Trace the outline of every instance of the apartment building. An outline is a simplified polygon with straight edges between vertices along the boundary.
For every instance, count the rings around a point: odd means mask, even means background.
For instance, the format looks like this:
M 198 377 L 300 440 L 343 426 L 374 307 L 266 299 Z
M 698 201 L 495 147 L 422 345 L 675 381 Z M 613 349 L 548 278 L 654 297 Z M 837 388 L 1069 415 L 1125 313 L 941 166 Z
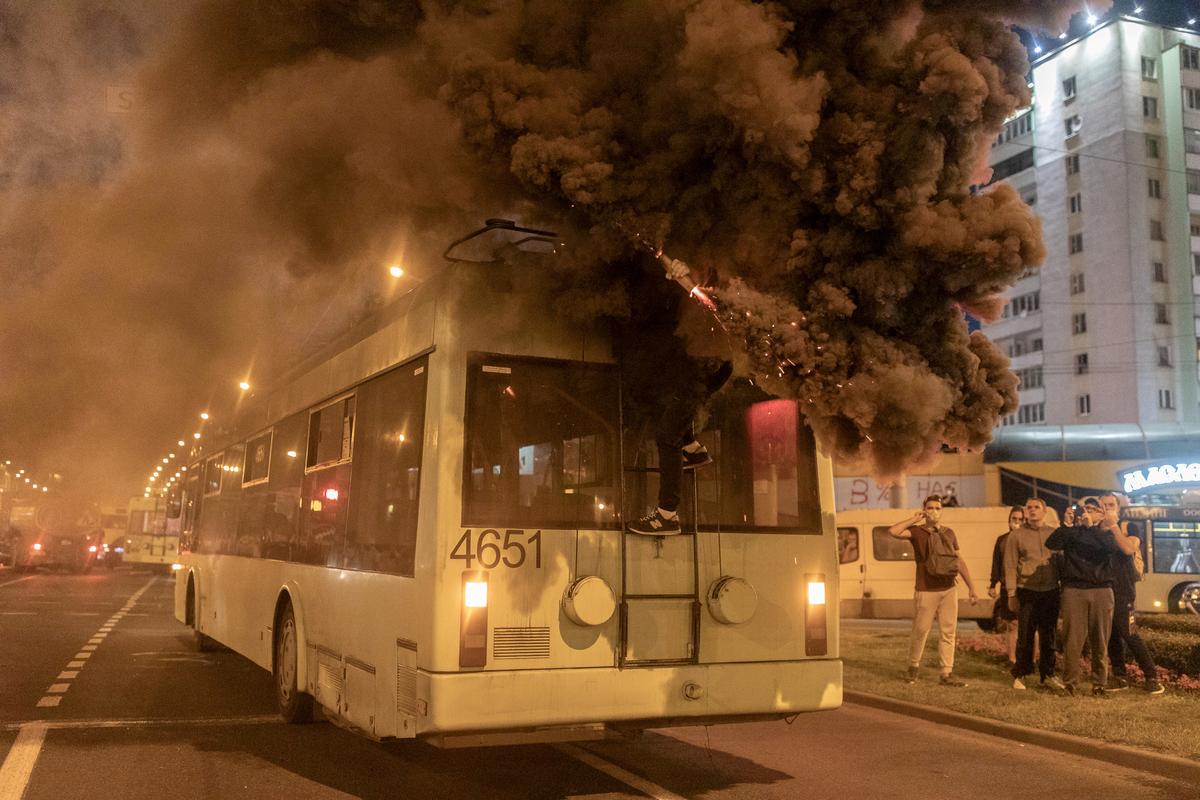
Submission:
M 1003 425 L 1200 422 L 1200 379 L 1197 356 L 1200 338 L 1200 34 L 1128 16 L 1113 15 L 1086 23 L 1078 36 L 1053 42 L 1031 65 L 1035 105 L 1010 119 L 992 149 L 993 181 L 1005 180 L 1015 187 L 1040 217 L 1048 255 L 1042 268 L 1026 275 L 1010 290 L 1003 318 L 984 329 L 1010 357 L 1021 382 L 1020 407 Z

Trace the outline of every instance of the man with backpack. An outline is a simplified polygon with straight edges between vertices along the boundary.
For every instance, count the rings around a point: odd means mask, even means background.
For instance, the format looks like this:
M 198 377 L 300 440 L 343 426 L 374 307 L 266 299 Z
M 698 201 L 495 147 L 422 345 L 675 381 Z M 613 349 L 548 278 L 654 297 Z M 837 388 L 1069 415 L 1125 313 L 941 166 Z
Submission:
M 1111 667 L 1111 674 L 1107 687 L 1110 692 L 1128 688 L 1127 671 L 1127 656 L 1131 653 L 1144 674 L 1144 689 L 1152 695 L 1162 694 L 1165 690 L 1157 680 L 1156 666 L 1147 646 L 1138 632 L 1134 612 L 1137 581 L 1141 580 L 1144 568 L 1140 552 L 1140 541 L 1120 524 L 1120 503 L 1114 494 L 1106 494 L 1099 497 L 1104 513 L 1104 525 L 1112 531 L 1121 551 L 1110 556 L 1113 576 L 1114 609 L 1108 651 Z
M 890 536 L 911 540 L 916 569 L 915 579 L 914 615 L 910 641 L 909 666 L 906 680 L 911 684 L 916 681 L 927 637 L 936 616 L 940 632 L 938 648 L 941 686 L 962 687 L 968 685 L 953 675 L 954 654 L 958 613 L 956 582 L 961 575 L 968 589 L 970 602 L 974 605 L 978 598 L 966 564 L 959 556 L 959 545 L 954 531 L 940 524 L 943 505 L 940 496 L 932 495 L 924 500 L 921 512 L 888 528 Z

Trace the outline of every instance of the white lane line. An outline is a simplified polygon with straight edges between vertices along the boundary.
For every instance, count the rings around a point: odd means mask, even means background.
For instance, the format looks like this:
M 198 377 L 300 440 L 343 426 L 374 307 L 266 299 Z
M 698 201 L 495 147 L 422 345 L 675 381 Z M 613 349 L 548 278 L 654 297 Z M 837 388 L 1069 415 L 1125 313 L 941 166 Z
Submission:
M 81 661 L 72 661 L 68 662 L 67 667 L 69 669 L 79 669 L 85 666 L 85 661 L 79 660 Z
M 61 694 L 67 692 L 70 687 L 71 683 L 54 683 L 48 687 L 47 692 L 49 694 Z
M 43 722 L 21 724 L 19 732 L 0 769 L 0 800 L 21 800 L 26 790 L 31 775 L 44 743 L 47 727 Z
M 58 680 L 71 680 L 75 678 L 79 675 L 79 670 L 64 670 L 58 675 Z
M 74 659 L 78 660 L 83 659 L 89 659 L 93 653 L 90 652 L 80 652 L 74 655 Z
M 560 744 L 555 747 L 562 752 L 607 775 L 631 787 L 656 800 L 685 800 L 687 799 L 626 770 L 619 766 L 601 758 L 588 751 L 573 745 L 565 744 Z
M 95 651 L 98 646 L 93 644 L 83 645 L 80 649 L 84 652 Z
M 236 717 L 181 719 L 158 718 L 98 719 L 87 719 L 38 722 L 47 729 L 58 730 L 97 729 L 146 727 L 185 726 L 221 726 L 283 724 L 281 718 L 275 714 L 270 715 L 251 715 Z M 31 723 L 9 723 L 0 725 L 0 731 L 18 730 Z
M 61 695 L 50 696 L 48 695 L 42 697 L 36 704 L 37 707 L 54 707 L 60 704 L 62 697 Z
M 0 583 L 0 587 L 11 585 L 24 581 L 30 580 L 37 576 L 33 575 L 26 576 L 2 583 Z
M 64 612 L 64 615 L 73 616 L 87 617 L 96 616 L 100 616 L 100 612 Z
M 30 611 L 7 611 L 3 612 L 0 612 L 0 615 L 11 616 L 33 616 L 38 614 L 38 612 Z

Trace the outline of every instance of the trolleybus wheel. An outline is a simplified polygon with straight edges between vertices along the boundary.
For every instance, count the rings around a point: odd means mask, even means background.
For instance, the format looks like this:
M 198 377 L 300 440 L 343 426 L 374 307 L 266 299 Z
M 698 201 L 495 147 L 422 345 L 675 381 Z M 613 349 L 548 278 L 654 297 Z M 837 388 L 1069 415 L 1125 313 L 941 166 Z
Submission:
M 214 652 L 220 649 L 220 644 L 215 640 L 199 631 L 196 616 L 196 601 L 194 584 L 189 576 L 189 581 L 186 612 L 186 623 L 192 628 L 194 648 L 199 652 Z
M 298 661 L 298 639 L 294 614 L 290 603 L 285 603 L 280 613 L 275 644 L 275 657 L 273 661 L 273 672 L 277 703 L 282 717 L 288 724 L 300 724 L 310 722 L 313 717 L 313 697 L 299 690 Z

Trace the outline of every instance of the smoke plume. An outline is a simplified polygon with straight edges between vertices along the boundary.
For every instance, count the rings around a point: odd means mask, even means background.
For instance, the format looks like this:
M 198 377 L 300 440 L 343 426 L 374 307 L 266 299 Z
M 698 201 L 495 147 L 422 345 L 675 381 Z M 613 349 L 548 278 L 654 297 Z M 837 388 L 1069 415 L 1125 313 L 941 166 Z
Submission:
M 401 259 L 417 277 L 436 268 L 441 247 L 486 216 L 502 214 L 560 229 L 569 248 L 547 277 L 562 312 L 589 319 L 626 317 L 638 280 L 630 266 L 660 246 L 714 288 L 740 371 L 780 394 L 797 398 L 822 442 L 838 456 L 865 460 L 876 474 L 889 477 L 924 460 L 943 444 L 978 448 L 1016 401 L 1016 384 L 1003 355 L 981 334 L 967 334 L 962 314 L 995 315 L 998 294 L 1043 257 L 1036 220 L 1012 190 L 1000 185 L 972 193 L 971 185 L 986 182 L 986 154 L 1005 117 L 1028 102 L 1025 53 L 1008 23 L 1059 29 L 1079 3 L 844 0 L 632 0 L 579 3 L 524 1 L 222 0 L 175 5 L 96 0 L 71 6 L 29 3 L 1 13 L 0 62 L 22 66 L 5 95 L 20 98 L 0 132 L 0 266 L 9 290 L 0 302 L 0 445 L 96 475 L 98 488 L 137 487 L 137 470 L 192 425 L 193 411 L 223 400 L 241 375 L 266 376 L 289 365 L 296 351 L 334 334 L 393 291 L 380 266 Z M 133 107 L 115 116 L 99 99 L 131 86 Z M 699 351 L 705 320 L 680 329 Z M 106 456 L 79 464 L 79 448 Z

